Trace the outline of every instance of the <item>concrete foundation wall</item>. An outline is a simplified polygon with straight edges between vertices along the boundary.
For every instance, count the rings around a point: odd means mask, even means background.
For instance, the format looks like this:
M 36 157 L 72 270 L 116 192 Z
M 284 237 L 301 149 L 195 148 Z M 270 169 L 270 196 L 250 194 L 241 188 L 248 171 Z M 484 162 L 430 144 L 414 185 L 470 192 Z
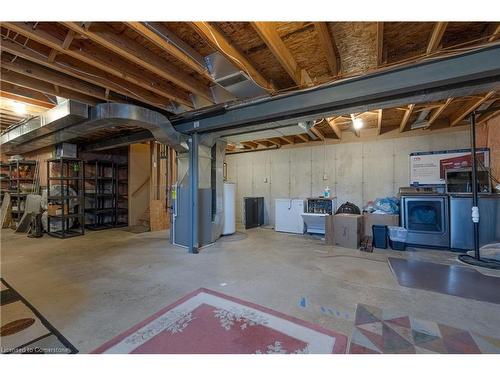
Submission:
M 339 205 L 349 200 L 361 208 L 368 201 L 380 197 L 396 195 L 400 186 L 409 186 L 409 164 L 408 155 L 413 152 L 465 148 L 469 146 L 468 131 L 463 131 L 440 133 L 419 136 L 345 143 L 299 147 L 290 147 L 273 150 L 226 155 L 228 181 L 236 183 L 236 208 L 237 222 L 243 222 L 243 198 L 247 196 L 263 196 L 265 203 L 265 219 L 267 224 L 274 225 L 274 200 L 278 198 L 304 198 L 321 195 L 326 186 L 330 187 L 332 195 L 337 196 Z

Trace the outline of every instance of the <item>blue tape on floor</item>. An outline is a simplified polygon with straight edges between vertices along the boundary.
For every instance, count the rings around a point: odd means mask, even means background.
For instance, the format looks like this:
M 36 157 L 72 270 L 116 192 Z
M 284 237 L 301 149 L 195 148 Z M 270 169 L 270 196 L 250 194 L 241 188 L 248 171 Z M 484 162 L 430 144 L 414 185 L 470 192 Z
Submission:
M 299 306 L 303 308 L 306 308 L 306 298 L 304 297 L 302 297 L 299 302 Z

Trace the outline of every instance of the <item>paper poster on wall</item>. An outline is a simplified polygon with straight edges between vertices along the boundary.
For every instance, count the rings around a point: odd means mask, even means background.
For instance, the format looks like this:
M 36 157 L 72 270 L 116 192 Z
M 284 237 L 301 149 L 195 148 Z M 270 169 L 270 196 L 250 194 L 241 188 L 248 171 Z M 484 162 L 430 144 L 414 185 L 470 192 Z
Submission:
M 410 164 L 410 185 L 438 185 L 445 184 L 445 170 L 450 169 L 466 168 L 472 166 L 472 161 L 470 149 L 461 149 L 459 150 L 451 150 L 427 152 L 417 152 L 409 154 Z M 489 156 L 489 148 L 478 148 L 476 153 L 478 162 L 488 168 L 490 163 Z

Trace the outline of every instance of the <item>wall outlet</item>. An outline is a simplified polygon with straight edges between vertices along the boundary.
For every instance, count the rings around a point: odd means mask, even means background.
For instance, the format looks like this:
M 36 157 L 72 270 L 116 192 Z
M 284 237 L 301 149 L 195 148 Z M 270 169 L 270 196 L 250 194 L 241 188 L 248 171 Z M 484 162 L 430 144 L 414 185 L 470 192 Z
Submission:
M 269 182 L 268 181 L 268 179 L 266 176 L 263 181 L 265 183 Z
M 324 181 L 328 180 L 328 175 L 326 174 L 323 175 L 323 179 Z

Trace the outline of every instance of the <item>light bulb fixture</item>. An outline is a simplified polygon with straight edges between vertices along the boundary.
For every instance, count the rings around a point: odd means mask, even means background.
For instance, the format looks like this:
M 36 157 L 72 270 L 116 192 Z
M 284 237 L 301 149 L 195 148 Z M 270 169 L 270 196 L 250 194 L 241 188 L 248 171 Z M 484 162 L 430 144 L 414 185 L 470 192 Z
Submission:
M 358 130 L 362 128 L 363 126 L 363 120 L 360 118 L 356 118 L 354 119 L 353 120 L 353 125 L 355 130 Z
M 12 105 L 13 105 L 14 112 L 21 115 L 25 115 L 26 113 L 26 105 L 23 103 L 19 103 L 21 102 L 14 101 Z

